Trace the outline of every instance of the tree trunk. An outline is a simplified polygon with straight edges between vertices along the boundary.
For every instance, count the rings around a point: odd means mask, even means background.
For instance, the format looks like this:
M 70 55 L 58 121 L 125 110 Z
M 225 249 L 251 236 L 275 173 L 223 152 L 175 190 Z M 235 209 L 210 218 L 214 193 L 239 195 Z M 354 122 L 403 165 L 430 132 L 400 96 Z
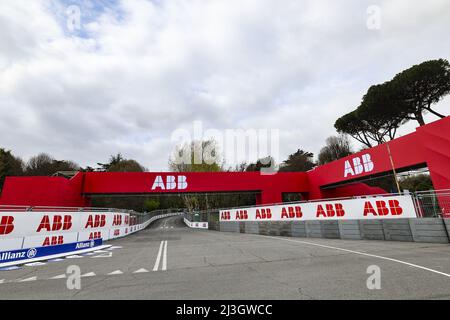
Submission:
M 424 121 L 422 113 L 419 110 L 416 114 L 415 112 L 415 117 L 418 122 L 420 126 L 424 126 L 425 125 L 425 121 Z

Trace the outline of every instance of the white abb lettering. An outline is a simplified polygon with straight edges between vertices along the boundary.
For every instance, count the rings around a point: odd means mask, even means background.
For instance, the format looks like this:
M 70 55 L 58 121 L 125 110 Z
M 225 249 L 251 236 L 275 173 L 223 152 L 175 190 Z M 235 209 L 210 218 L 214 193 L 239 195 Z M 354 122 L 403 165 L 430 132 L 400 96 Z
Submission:
M 344 177 L 346 178 L 348 175 L 352 176 L 370 172 L 374 170 L 374 164 L 371 158 L 370 154 L 365 154 L 360 157 L 356 157 L 352 159 L 352 163 L 351 164 L 349 160 L 345 161 Z
M 187 189 L 188 183 L 187 185 L 187 180 L 186 176 L 173 176 L 170 175 L 166 176 L 166 181 L 163 180 L 162 176 L 157 176 L 153 184 L 152 189 L 153 190 L 160 188 L 162 190 L 182 190 Z

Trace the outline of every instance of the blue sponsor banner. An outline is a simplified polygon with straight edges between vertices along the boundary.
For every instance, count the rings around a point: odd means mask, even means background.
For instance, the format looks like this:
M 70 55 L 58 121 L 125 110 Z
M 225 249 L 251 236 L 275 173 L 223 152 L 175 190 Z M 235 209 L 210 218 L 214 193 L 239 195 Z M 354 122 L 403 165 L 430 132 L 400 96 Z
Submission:
M 0 263 L 17 262 L 21 260 L 25 260 L 60 254 L 81 250 L 92 248 L 102 245 L 102 239 L 94 239 L 96 240 L 91 240 L 73 243 L 51 246 L 40 247 L 24 249 L 9 251 L 0 252 Z

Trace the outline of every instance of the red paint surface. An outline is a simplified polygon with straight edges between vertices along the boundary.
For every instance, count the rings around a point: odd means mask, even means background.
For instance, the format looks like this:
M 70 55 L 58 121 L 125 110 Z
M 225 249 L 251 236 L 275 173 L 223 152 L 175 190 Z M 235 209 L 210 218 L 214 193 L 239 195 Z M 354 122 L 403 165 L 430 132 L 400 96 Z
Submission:
M 89 206 L 89 194 L 141 194 L 164 193 L 229 192 L 253 191 L 258 193 L 257 200 L 259 204 L 281 203 L 283 193 L 301 193 L 305 200 L 386 193 L 382 189 L 369 187 L 361 182 L 331 189 L 321 188 L 333 184 L 349 182 L 353 180 L 392 171 L 392 165 L 388 154 L 387 143 L 322 166 L 305 173 L 280 173 L 273 175 L 262 175 L 257 172 L 184 173 L 102 173 L 98 172 L 80 173 L 70 180 L 60 177 L 7 177 L 0 200 L 0 204 L 10 205 L 55 206 Z M 443 119 L 419 128 L 414 132 L 389 142 L 393 162 L 397 171 L 419 165 L 428 166 L 435 189 L 450 189 L 450 117 Z M 167 175 L 186 175 L 188 187 L 182 190 L 152 190 L 152 186 L 158 174 L 165 180 Z M 345 162 L 353 163 L 351 159 L 369 154 L 373 164 L 373 170 L 353 176 L 344 177 Z M 441 203 L 445 215 L 450 215 L 450 208 L 448 204 Z

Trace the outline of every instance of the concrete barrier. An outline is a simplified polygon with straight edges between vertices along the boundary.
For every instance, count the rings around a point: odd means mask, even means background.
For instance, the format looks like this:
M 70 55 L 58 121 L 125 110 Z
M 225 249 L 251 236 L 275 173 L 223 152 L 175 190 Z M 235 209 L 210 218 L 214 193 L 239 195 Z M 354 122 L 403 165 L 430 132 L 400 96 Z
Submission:
M 239 233 L 240 231 L 240 229 L 239 222 L 220 222 L 220 231 L 223 232 L 235 232 Z
M 362 239 L 373 240 L 385 240 L 385 237 L 383 228 L 383 224 L 382 220 L 359 220 L 360 231 L 361 237 Z
M 340 221 L 339 222 L 339 231 L 341 239 L 356 240 L 360 240 L 362 239 L 359 222 L 358 220 L 342 220 Z
M 449 243 L 450 219 L 430 218 L 417 218 L 413 219 L 393 219 L 371 220 L 305 221 L 267 221 L 257 222 L 253 221 L 241 222 L 220 222 L 220 231 L 229 232 L 236 232 L 274 236 L 300 237 L 309 238 L 321 238 L 355 240 L 378 240 L 441 243 Z
M 420 219 L 410 219 L 409 223 L 412 233 L 413 241 L 417 242 L 440 243 L 449 243 L 448 233 L 446 230 L 446 223 L 448 228 L 450 222 L 449 219 L 431 218 L 422 218 Z
M 320 226 L 321 224 L 322 236 L 324 238 L 334 239 L 338 239 L 340 238 L 339 221 L 335 220 L 336 221 L 321 221 Z
M 259 234 L 259 226 L 258 222 L 245 222 L 245 227 L 246 233 L 253 234 Z
M 305 223 L 306 229 L 306 233 L 307 237 L 312 238 L 321 238 L 323 237 L 322 233 L 321 222 L 319 221 L 306 221 L 306 225 Z
M 306 228 L 306 223 L 303 221 L 295 221 L 291 223 L 291 236 L 294 237 L 307 237 Z
M 395 241 L 401 241 L 410 242 L 414 241 L 412 231 L 411 231 L 409 219 L 385 219 L 387 220 L 382 220 L 383 226 L 384 235 L 386 240 Z

